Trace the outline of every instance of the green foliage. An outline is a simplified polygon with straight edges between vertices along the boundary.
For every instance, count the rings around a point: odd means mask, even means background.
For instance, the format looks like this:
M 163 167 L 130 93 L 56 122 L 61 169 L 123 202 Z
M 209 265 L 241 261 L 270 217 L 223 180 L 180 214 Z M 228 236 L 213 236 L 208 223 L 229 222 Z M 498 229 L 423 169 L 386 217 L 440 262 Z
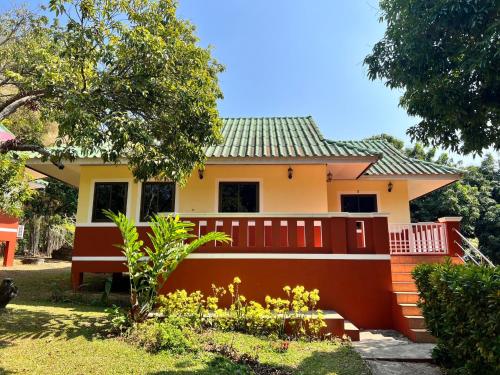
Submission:
M 155 353 L 162 350 L 166 350 L 176 354 L 181 354 L 190 351 L 196 351 L 200 348 L 195 335 L 189 328 L 185 326 L 182 319 L 175 317 L 170 317 L 162 321 L 152 320 L 134 324 L 130 330 L 125 334 L 128 341 L 143 348 L 148 352 Z
M 46 12 L 49 17 L 35 15 L 25 10 L 14 11 L 0 16 L 0 92 L 7 94 L 0 99 L 0 121 L 12 117 L 21 107 L 39 111 L 44 121 L 56 121 L 59 130 L 54 159 L 99 153 L 106 162 L 116 162 L 125 157 L 135 176 L 142 180 L 155 176 L 183 182 L 195 166 L 205 161 L 204 147 L 216 143 L 220 138 L 221 121 L 218 116 L 217 100 L 223 97 L 216 78 L 223 69 L 211 56 L 210 49 L 200 47 L 192 24 L 176 17 L 177 2 L 173 0 L 50 0 Z M 7 143 L 1 147 L 18 151 L 23 145 Z
M 410 115 L 420 117 L 420 122 L 408 130 L 408 134 L 426 145 L 441 146 L 465 153 L 479 152 L 491 146 L 500 150 L 500 102 L 498 98 L 500 79 L 498 72 L 500 64 L 499 8 L 497 0 L 450 1 L 392 0 L 381 0 L 379 4 L 381 21 L 388 25 L 383 38 L 373 48 L 372 53 L 365 58 L 369 79 L 384 79 L 388 87 L 404 91 L 399 103 Z
M 131 324 L 130 319 L 129 321 L 128 316 L 119 306 L 113 305 L 112 307 L 104 309 L 108 316 L 108 320 L 111 326 L 111 332 L 113 333 L 122 334 L 126 332 L 130 328 Z
M 1 189 L 0 196 L 0 212 L 2 212 L 17 217 L 22 217 L 24 209 L 24 204 L 30 197 L 32 193 L 29 188 L 27 176 L 25 174 L 24 160 L 21 158 L 15 158 L 10 155 L 0 154 L 0 185 Z
M 453 265 L 449 262 L 443 264 L 421 264 L 412 272 L 420 294 L 420 304 L 429 331 L 439 340 L 433 354 L 441 364 L 459 374 L 498 374 L 500 370 L 498 358 L 500 358 L 500 342 L 498 334 L 500 329 L 500 267 L 492 268 L 471 265 Z
M 391 144 L 399 150 L 403 150 L 404 146 L 404 142 L 401 140 L 391 135 L 384 133 L 377 135 L 366 138 L 366 140 L 380 140 L 385 141 Z
M 211 232 L 198 238 L 190 233 L 194 227 L 193 223 L 181 221 L 179 217 L 155 215 L 149 223 L 152 232 L 147 234 L 152 244 L 152 248 L 144 245 L 133 222 L 122 213 L 115 214 L 110 211 L 106 211 L 106 215 L 116 224 L 123 238 L 123 245 L 114 245 L 121 249 L 125 256 L 130 280 L 131 304 L 130 317 L 133 322 L 143 322 L 152 310 L 158 294 L 171 274 L 185 258 L 199 247 L 211 241 L 229 242 L 230 238 L 226 234 L 218 232 Z
M 158 312 L 167 317 L 179 317 L 185 320 L 185 324 L 194 329 L 210 327 L 225 331 L 243 332 L 259 336 L 273 336 L 285 338 L 289 337 L 320 338 L 325 324 L 322 311 L 316 308 L 320 298 L 318 289 L 308 291 L 302 286 L 297 286 L 293 289 L 287 286 L 282 289 L 288 298 L 284 299 L 266 296 L 264 306 L 256 301 L 247 301 L 246 297 L 239 292 L 241 281 L 237 276 L 227 288 L 212 286 L 212 295 L 205 297 L 199 290 L 189 294 L 184 290 L 178 290 L 158 297 Z M 219 303 L 222 297 L 227 294 L 228 290 L 232 302 L 228 308 L 219 307 Z

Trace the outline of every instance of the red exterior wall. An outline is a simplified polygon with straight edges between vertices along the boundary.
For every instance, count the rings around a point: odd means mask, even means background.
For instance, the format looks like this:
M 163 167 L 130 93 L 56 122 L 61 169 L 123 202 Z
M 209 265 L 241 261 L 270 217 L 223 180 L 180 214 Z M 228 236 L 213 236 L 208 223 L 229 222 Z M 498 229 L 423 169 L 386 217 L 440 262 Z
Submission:
M 320 308 L 334 310 L 360 328 L 392 328 L 391 269 L 389 259 L 376 259 L 377 254 L 389 253 L 387 222 L 386 218 L 365 218 L 366 236 L 366 249 L 353 249 L 353 237 L 349 230 L 357 219 L 334 218 L 322 219 L 322 247 L 315 247 L 311 239 L 315 236 L 312 219 L 305 223 L 306 247 L 297 247 L 293 222 L 289 224 L 289 247 L 280 246 L 279 219 L 273 218 L 272 243 L 265 247 L 263 219 L 256 220 L 255 247 L 246 247 L 247 219 L 239 219 L 240 229 L 237 246 L 204 246 L 198 253 L 231 254 L 243 254 L 247 257 L 272 254 L 295 254 L 300 258 L 301 254 L 334 257 L 338 254 L 336 259 L 186 259 L 172 275 L 165 287 L 164 292 L 180 289 L 191 291 L 200 290 L 207 294 L 211 294 L 211 283 L 226 287 L 236 275 L 242 279 L 241 293 L 248 298 L 262 302 L 266 295 L 285 297 L 282 287 L 303 285 L 308 289 L 320 289 Z M 122 242 L 118 229 L 112 227 L 76 227 L 73 257 L 122 257 L 121 251 L 111 245 Z M 122 261 L 75 260 L 72 266 L 73 285 L 77 286 L 82 282 L 81 275 L 85 272 L 119 272 L 126 271 Z M 146 240 L 147 227 L 140 227 L 139 231 L 142 239 Z M 214 229 L 215 219 L 206 219 L 209 231 Z M 231 220 L 224 220 L 224 231 L 231 233 L 227 223 Z M 337 259 L 350 254 L 356 254 L 353 259 Z
M 4 251 L 3 257 L 3 266 L 8 267 L 13 265 L 15 251 L 17 240 L 17 236 L 18 220 L 11 216 L 0 213 L 0 242 L 6 242 L 6 247 Z

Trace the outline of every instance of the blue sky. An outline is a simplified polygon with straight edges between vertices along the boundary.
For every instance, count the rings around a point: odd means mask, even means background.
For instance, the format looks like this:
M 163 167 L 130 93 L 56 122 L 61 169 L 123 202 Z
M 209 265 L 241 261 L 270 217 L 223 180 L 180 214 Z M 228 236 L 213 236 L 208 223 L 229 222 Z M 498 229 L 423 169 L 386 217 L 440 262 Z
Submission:
M 180 0 L 179 16 L 192 21 L 196 26 L 202 45 L 213 45 L 213 56 L 227 68 L 219 78 L 225 98 L 219 104 L 221 116 L 235 117 L 242 116 L 293 116 L 312 115 L 315 119 L 326 137 L 336 139 L 359 139 L 385 132 L 410 142 L 405 133 L 407 128 L 417 122 L 398 106 L 399 93 L 386 88 L 381 81 L 369 81 L 362 61 L 376 41 L 382 37 L 386 26 L 378 22 L 377 0 L 342 1 L 338 0 Z M 27 4 L 34 9 L 40 0 L 21 1 L 12 0 L 7 3 Z M 0 11 L 10 6 L 2 4 Z

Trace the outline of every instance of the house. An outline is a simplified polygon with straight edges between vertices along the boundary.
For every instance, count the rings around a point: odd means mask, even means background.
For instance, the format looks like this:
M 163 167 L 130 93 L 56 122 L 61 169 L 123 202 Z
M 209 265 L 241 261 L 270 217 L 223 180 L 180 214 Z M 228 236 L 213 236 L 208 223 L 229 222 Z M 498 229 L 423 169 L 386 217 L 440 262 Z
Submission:
M 235 275 L 243 280 L 242 292 L 248 298 L 261 300 L 267 295 L 281 295 L 283 286 L 299 284 L 320 290 L 321 308 L 335 311 L 343 320 L 338 332 L 356 337 L 357 328 L 396 328 L 418 342 L 429 339 L 416 303 L 418 296 L 409 272 L 416 262 L 440 261 L 447 255 L 458 261 L 461 251 L 456 242 L 460 218 L 441 218 L 434 223 L 410 223 L 410 201 L 458 180 L 461 172 L 450 167 L 408 158 L 390 144 L 383 141 L 333 141 L 325 139 L 311 117 L 282 117 L 278 118 L 227 118 L 223 120 L 223 144 L 206 148 L 207 160 L 205 169 L 193 173 L 184 187 L 168 182 L 151 181 L 135 182 L 124 160 L 121 164 L 105 164 L 97 157 L 82 157 L 67 163 L 63 171 L 38 159 L 30 159 L 28 167 L 79 187 L 79 196 L 74 249 L 72 261 L 72 279 L 75 289 L 81 284 L 84 272 L 122 272 L 124 257 L 113 244 L 122 242 L 118 230 L 102 214 L 103 209 L 122 210 L 137 223 L 142 237 L 146 239 L 147 217 L 156 212 L 174 212 L 196 224 L 195 234 L 215 230 L 224 231 L 233 237 L 231 245 L 212 244 L 200 249 L 180 265 L 169 280 L 165 291 L 180 288 L 210 292 L 210 284 L 227 285 Z

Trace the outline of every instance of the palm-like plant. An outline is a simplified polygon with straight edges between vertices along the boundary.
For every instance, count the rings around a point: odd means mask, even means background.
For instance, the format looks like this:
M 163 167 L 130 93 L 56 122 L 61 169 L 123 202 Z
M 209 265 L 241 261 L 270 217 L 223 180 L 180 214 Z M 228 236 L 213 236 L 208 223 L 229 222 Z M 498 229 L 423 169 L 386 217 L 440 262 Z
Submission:
M 191 233 L 194 226 L 191 222 L 182 221 L 178 216 L 168 216 L 154 215 L 149 223 L 152 232 L 148 234 L 153 247 L 144 246 L 144 242 L 140 240 L 137 229 L 133 221 L 128 219 L 123 213 L 116 214 L 110 211 L 105 211 L 106 216 L 110 218 L 117 226 L 123 236 L 123 244 L 114 245 L 121 249 L 126 258 L 126 263 L 130 278 L 130 300 L 131 304 L 130 317 L 132 321 L 141 322 L 145 320 L 153 308 L 159 292 L 163 287 L 168 278 L 181 262 L 191 253 L 201 246 L 211 241 L 230 242 L 231 238 L 223 232 L 211 232 L 199 238 Z

